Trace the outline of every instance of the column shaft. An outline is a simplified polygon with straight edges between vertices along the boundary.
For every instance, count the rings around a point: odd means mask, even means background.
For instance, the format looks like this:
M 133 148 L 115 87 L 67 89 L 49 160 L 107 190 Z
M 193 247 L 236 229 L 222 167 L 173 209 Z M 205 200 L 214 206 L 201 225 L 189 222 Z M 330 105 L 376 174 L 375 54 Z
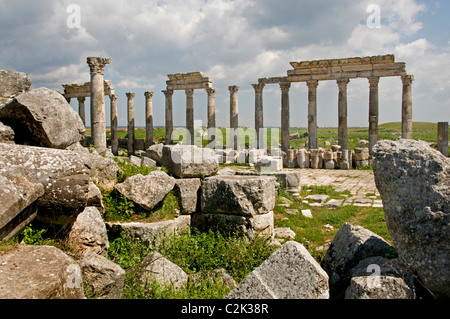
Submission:
M 110 109 L 111 117 L 111 146 L 112 152 L 116 157 L 118 154 L 119 145 L 118 140 L 118 127 L 117 106 L 117 101 L 118 95 L 112 94 L 111 96 L 110 94 L 111 110 Z
M 252 86 L 254 87 L 255 91 L 255 120 L 256 140 L 258 149 L 262 149 L 264 147 L 263 142 L 264 144 L 263 131 L 264 126 L 263 103 L 263 89 L 265 85 L 264 83 L 261 83 L 257 84 L 253 84 Z
M 290 82 L 281 82 L 279 84 L 282 92 L 281 107 L 281 143 L 283 152 L 287 152 L 290 148 L 290 113 L 289 96 L 289 92 L 291 84 Z
M 106 64 L 111 63 L 111 59 L 92 57 L 88 57 L 87 62 L 90 68 L 91 82 L 91 126 L 93 142 L 94 146 L 100 153 L 106 151 L 106 128 L 105 111 L 104 88 L 104 81 L 103 70 Z
M 170 145 L 173 144 L 172 136 L 173 130 L 173 109 L 172 98 L 174 91 L 172 90 L 167 90 L 162 92 L 165 94 L 165 118 L 166 120 L 165 129 L 166 145 Z
M 439 122 L 438 125 L 438 140 L 437 145 L 438 143 L 438 149 L 443 155 L 447 157 L 449 156 L 449 152 L 448 135 L 449 129 L 448 131 L 449 123 L 447 122 Z
M 126 93 L 128 100 L 127 106 L 128 112 L 128 156 L 136 154 L 135 153 L 135 116 L 134 101 L 135 93 Z
M 231 138 L 234 150 L 238 150 L 239 146 L 238 141 L 239 143 L 238 136 L 238 95 L 237 93 L 239 89 L 239 86 L 231 86 L 229 87 L 230 95 L 230 118 Z
M 369 98 L 369 152 L 372 156 L 373 151 L 372 150 L 373 146 L 378 142 L 378 132 L 379 110 L 378 87 L 379 81 L 379 77 L 370 77 L 369 80 L 370 89 Z
M 211 88 L 206 89 L 208 96 L 208 125 L 207 123 L 208 131 L 208 143 L 213 149 L 215 145 L 212 143 L 215 142 L 216 129 L 215 106 L 215 94 L 216 90 Z
M 154 130 L 153 123 L 153 110 L 152 99 L 154 92 L 145 92 L 144 95 L 145 95 L 146 105 L 146 141 L 145 145 L 146 149 L 152 145 L 153 145 L 153 128 Z
M 78 100 L 79 110 L 79 115 L 84 125 L 86 125 L 85 116 L 85 97 L 78 97 L 77 100 Z
M 195 135 L 194 128 L 194 102 L 193 98 L 194 90 L 192 89 L 186 89 L 186 128 L 190 135 L 187 141 L 186 142 L 187 144 L 194 145 L 194 139 Z
M 402 105 L 402 138 L 407 139 L 412 139 L 413 133 L 412 110 L 412 83 L 414 80 L 414 75 L 407 75 L 402 77 L 403 88 Z
M 348 78 L 337 79 L 338 88 L 339 87 L 338 110 L 338 118 L 339 116 L 338 125 L 338 142 L 342 150 L 347 150 L 348 146 L 347 145 L 347 86 L 349 82 Z
M 311 80 L 307 81 L 308 91 L 308 123 L 309 145 L 309 149 L 318 149 L 317 126 L 317 94 L 318 80 Z

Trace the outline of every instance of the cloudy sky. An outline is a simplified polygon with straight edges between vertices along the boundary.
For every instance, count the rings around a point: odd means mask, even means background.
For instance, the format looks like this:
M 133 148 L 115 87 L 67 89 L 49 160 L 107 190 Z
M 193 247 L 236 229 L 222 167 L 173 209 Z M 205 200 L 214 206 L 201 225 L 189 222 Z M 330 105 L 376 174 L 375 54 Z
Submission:
M 261 77 L 284 76 L 291 67 L 289 62 L 322 59 L 395 54 L 396 60 L 407 63 L 408 73 L 415 75 L 413 90 L 414 121 L 436 122 L 450 120 L 450 1 L 436 0 L 239 0 L 76 0 L 63 1 L 45 0 L 0 0 L 0 69 L 23 71 L 30 75 L 34 89 L 41 86 L 62 91 L 61 84 L 86 82 L 90 79 L 86 56 L 112 57 L 112 63 L 105 68 L 105 79 L 112 81 L 119 96 L 119 125 L 126 125 L 126 92 L 135 92 L 136 124 L 144 127 L 144 91 L 153 91 L 155 125 L 164 125 L 164 91 L 167 74 L 200 71 L 213 79 L 213 85 L 216 90 L 217 125 L 229 126 L 229 85 L 239 85 L 239 124 L 254 127 L 254 91 L 251 85 Z M 351 80 L 348 89 L 348 126 L 367 127 L 369 90 L 367 79 Z M 401 79 L 396 77 L 380 79 L 380 123 L 401 121 Z M 338 89 L 335 81 L 320 82 L 318 93 L 318 126 L 337 126 L 337 109 Z M 294 83 L 290 91 L 291 126 L 307 127 L 307 89 L 305 83 Z M 281 91 L 275 84 L 264 89 L 265 126 L 280 126 Z M 174 95 L 175 125 L 185 125 L 185 93 L 178 90 Z M 196 90 L 195 95 L 195 120 L 201 120 L 206 125 L 207 92 Z M 381 24 L 379 28 L 370 28 L 374 11 L 369 10 L 372 3 L 380 8 Z M 76 4 L 80 10 L 79 28 L 73 24 L 76 20 L 76 12 L 70 4 Z M 109 98 L 105 97 L 109 126 Z M 77 101 L 70 103 L 77 110 Z

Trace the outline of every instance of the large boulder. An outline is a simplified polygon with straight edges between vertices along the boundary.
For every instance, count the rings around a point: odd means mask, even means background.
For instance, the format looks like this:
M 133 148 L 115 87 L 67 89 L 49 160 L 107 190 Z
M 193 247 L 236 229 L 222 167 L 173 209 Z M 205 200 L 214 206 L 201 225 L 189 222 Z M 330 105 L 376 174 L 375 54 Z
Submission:
M 303 245 L 292 241 L 285 244 L 274 252 L 270 257 L 251 273 L 233 290 L 225 297 L 228 299 L 328 299 L 329 295 L 328 284 L 328 276 L 326 273 L 309 253 Z
M 369 257 L 378 256 L 383 256 L 387 254 L 391 251 L 391 246 L 384 239 L 372 232 L 360 226 L 354 226 L 346 222 L 338 231 L 325 255 L 321 265 L 328 274 L 330 278 L 330 286 L 333 297 L 339 297 L 341 292 L 345 290 L 348 285 L 351 278 L 351 269 L 355 267 L 360 261 Z
M 387 225 L 394 244 L 403 263 L 410 266 L 417 274 L 424 285 L 437 296 L 443 296 L 450 297 L 450 239 L 448 235 L 450 228 L 450 160 L 437 151 L 430 148 L 426 142 L 410 140 L 399 140 L 397 141 L 381 141 L 376 144 L 373 149 L 375 181 L 383 202 Z
M 9 71 L 5 70 L 0 70 L 0 97 L 12 97 L 20 94 L 30 90 L 31 84 L 31 80 L 28 75 L 22 72 Z
M 170 174 L 180 178 L 196 178 L 214 175 L 219 171 L 219 163 L 214 151 L 214 150 L 207 148 L 201 148 L 191 145 L 177 145 L 173 146 L 165 145 L 162 150 L 162 154 L 161 165 L 167 168 Z
M 63 149 L 85 138 L 85 128 L 81 119 L 68 103 L 62 95 L 55 91 L 45 88 L 39 88 L 19 95 L 9 102 L 0 108 L 0 120 L 5 124 L 12 127 L 15 133 L 15 143 Z
M 90 171 L 76 152 L 54 149 L 20 145 L 4 144 L 0 143 L 0 172 L 11 169 L 16 169 L 23 175 L 31 178 L 44 185 L 44 194 L 38 198 L 37 202 L 38 208 L 38 214 L 36 219 L 47 224 L 62 226 L 71 225 L 75 220 L 77 215 L 83 211 L 85 207 L 89 191 Z
M 84 299 L 83 284 L 81 269 L 73 259 L 57 248 L 49 246 L 20 246 L 5 252 L 0 252 L 0 299 Z
M 273 210 L 275 206 L 276 190 L 276 178 L 272 176 L 252 176 L 223 175 L 206 178 L 202 185 L 201 211 L 204 213 L 212 213 L 227 214 L 251 217 L 261 214 L 266 214 Z
M 130 177 L 123 183 L 115 185 L 115 189 L 127 198 L 145 209 L 151 209 L 165 198 L 165 196 L 175 187 L 175 179 L 164 172 L 160 171 L 154 171 L 145 177 L 141 174 L 135 175 Z
M 20 233 L 36 216 L 37 212 L 37 208 L 36 203 L 38 198 L 44 194 L 44 186 L 33 178 L 22 175 L 19 169 L 5 169 L 0 171 L 0 185 L 2 185 L 0 189 L 0 240 L 5 239 L 9 239 Z

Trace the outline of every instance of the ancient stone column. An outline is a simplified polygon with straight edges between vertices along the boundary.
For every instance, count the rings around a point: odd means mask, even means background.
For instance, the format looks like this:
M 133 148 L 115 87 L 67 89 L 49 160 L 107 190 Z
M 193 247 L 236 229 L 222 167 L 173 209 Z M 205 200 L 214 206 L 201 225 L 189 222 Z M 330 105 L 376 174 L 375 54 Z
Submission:
M 289 92 L 291 84 L 290 82 L 280 82 L 279 84 L 282 92 L 281 107 L 281 143 L 283 152 L 287 152 L 290 148 L 290 113 L 289 96 Z
M 208 143 L 213 149 L 214 147 L 213 142 L 215 141 L 216 129 L 215 108 L 215 96 L 216 90 L 211 88 L 207 88 L 209 89 L 206 89 L 208 96 Z
M 338 124 L 338 142 L 342 150 L 347 150 L 347 86 L 349 82 L 348 78 L 337 79 L 338 88 L 339 87 L 338 110 L 338 115 L 339 119 Z
M 237 93 L 239 89 L 239 86 L 229 86 L 230 96 L 230 119 L 231 137 L 231 141 L 233 145 L 233 150 L 238 150 L 239 146 L 238 141 L 239 143 L 238 136 L 238 95 Z
M 119 145 L 118 140 L 118 124 L 117 107 L 117 103 L 118 95 L 114 94 L 112 94 L 111 96 L 110 94 L 111 110 L 111 145 L 112 153 L 117 156 L 118 154 Z
M 173 130 L 173 109 L 172 98 L 174 91 L 172 90 L 165 90 L 167 91 L 162 91 L 165 95 L 165 118 L 166 120 L 165 129 L 166 145 L 170 145 L 173 144 L 172 136 Z
M 265 83 L 261 83 L 257 84 L 252 84 L 252 85 L 255 90 L 255 124 L 256 136 L 257 148 L 259 149 L 263 149 L 264 147 L 263 142 L 264 144 L 263 135 L 264 122 L 263 107 L 263 90 L 265 86 Z
M 448 157 L 449 155 L 448 133 L 448 126 L 449 126 L 448 122 L 439 122 L 438 125 L 438 139 L 437 143 L 438 145 L 438 149 L 444 156 Z
M 317 80 L 311 80 L 307 81 L 308 91 L 308 123 L 309 145 L 309 149 L 318 149 L 317 126 L 317 88 L 319 84 Z
M 128 103 L 127 107 L 128 111 L 128 156 L 136 154 L 135 153 L 135 116 L 134 101 L 135 93 L 126 93 L 126 95 L 128 99 Z
M 407 139 L 412 139 L 413 134 L 412 109 L 412 83 L 414 80 L 414 75 L 407 75 L 402 77 L 403 88 L 402 105 L 402 138 Z
M 150 92 L 148 91 L 144 93 L 145 97 L 146 105 L 146 140 L 145 147 L 146 149 L 153 145 L 153 111 L 152 98 L 154 94 L 154 92 Z
M 105 111 L 104 88 L 104 75 L 103 70 L 106 64 L 110 64 L 112 60 L 107 58 L 93 57 L 87 57 L 87 63 L 90 67 L 91 83 L 91 94 L 90 98 L 91 102 L 91 123 L 92 137 L 94 146 L 100 153 L 106 151 L 107 146 L 106 141 L 106 128 Z
M 378 126 L 379 110 L 378 87 L 379 81 L 379 77 L 368 77 L 370 87 L 369 100 L 369 151 L 372 155 L 372 149 L 374 145 L 378 142 Z
M 192 89 L 187 89 L 185 90 L 186 94 L 186 128 L 190 135 L 190 137 L 186 142 L 187 144 L 194 145 L 194 139 L 195 135 L 194 128 L 194 100 L 193 96 L 194 94 L 194 90 Z
M 79 115 L 82 120 L 83 124 L 86 125 L 85 116 L 85 97 L 78 97 L 77 100 L 78 100 L 79 110 Z

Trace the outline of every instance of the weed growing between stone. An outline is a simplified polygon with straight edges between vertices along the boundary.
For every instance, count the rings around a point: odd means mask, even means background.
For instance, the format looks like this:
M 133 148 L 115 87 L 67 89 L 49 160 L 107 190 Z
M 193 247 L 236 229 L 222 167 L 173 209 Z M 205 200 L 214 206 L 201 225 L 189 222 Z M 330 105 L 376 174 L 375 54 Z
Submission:
M 110 244 L 109 258 L 123 268 L 128 269 L 140 263 L 151 251 L 157 251 L 168 259 L 182 268 L 187 274 L 206 273 L 212 270 L 223 268 L 238 283 L 272 254 L 275 248 L 269 244 L 269 239 L 261 237 L 250 238 L 246 237 L 227 237 L 215 232 L 201 233 L 194 230 L 192 232 L 186 231 L 176 235 L 166 237 L 158 244 L 145 244 L 124 233 Z M 195 285 L 189 285 L 180 289 L 175 289 L 169 285 L 165 286 L 154 282 L 144 285 L 137 281 L 132 271 L 128 271 L 124 289 L 124 298 L 164 299 L 183 298 L 196 299 L 223 298 L 232 288 L 223 283 L 219 280 L 203 279 Z

